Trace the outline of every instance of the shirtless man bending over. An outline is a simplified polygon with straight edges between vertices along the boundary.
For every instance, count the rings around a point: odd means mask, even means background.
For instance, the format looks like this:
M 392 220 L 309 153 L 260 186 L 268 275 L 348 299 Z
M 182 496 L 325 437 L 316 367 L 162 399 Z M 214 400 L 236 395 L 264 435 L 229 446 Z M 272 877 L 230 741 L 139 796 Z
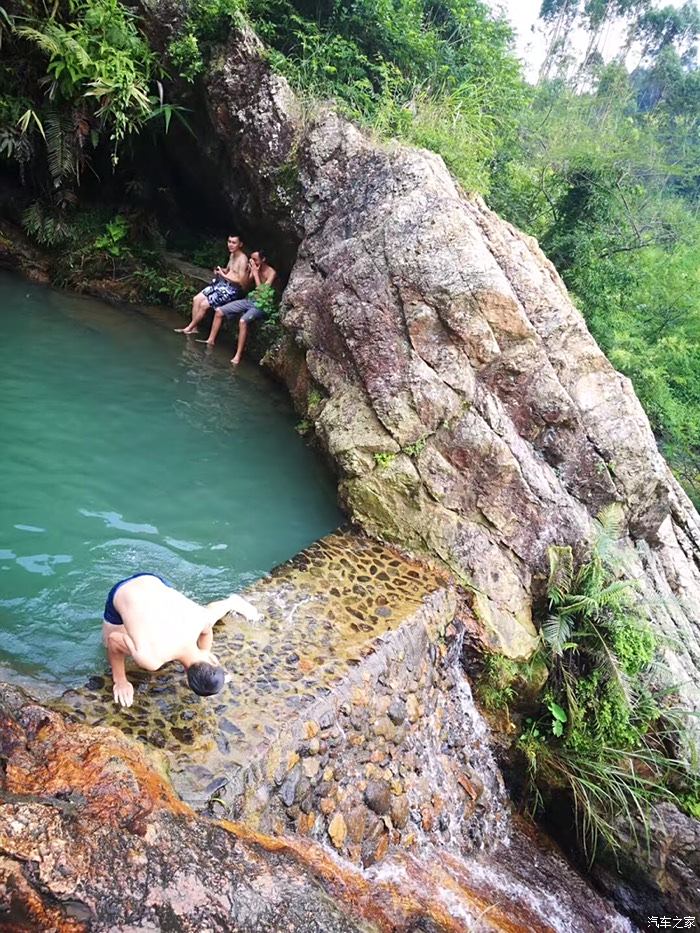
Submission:
M 231 235 L 227 241 L 229 260 L 225 269 L 219 266 L 214 271 L 215 277 L 210 285 L 206 287 L 193 298 L 191 322 L 185 327 L 175 329 L 176 333 L 190 334 L 198 332 L 198 325 L 210 308 L 215 309 L 236 300 L 243 298 L 250 285 L 249 262 L 248 257 L 243 250 L 243 242 L 239 236 Z
M 240 596 L 234 595 L 202 607 L 174 589 L 161 578 L 154 574 L 140 573 L 119 582 L 109 592 L 104 610 L 103 638 L 113 676 L 113 693 L 115 702 L 126 708 L 133 704 L 134 688 L 126 678 L 125 660 L 128 655 L 144 670 L 154 671 L 170 661 L 179 661 L 184 666 L 189 687 L 200 696 L 209 696 L 219 692 L 227 681 L 227 675 L 211 651 L 213 639 L 213 625 L 229 611 L 237 612 L 253 622 L 261 617 L 259 611 Z

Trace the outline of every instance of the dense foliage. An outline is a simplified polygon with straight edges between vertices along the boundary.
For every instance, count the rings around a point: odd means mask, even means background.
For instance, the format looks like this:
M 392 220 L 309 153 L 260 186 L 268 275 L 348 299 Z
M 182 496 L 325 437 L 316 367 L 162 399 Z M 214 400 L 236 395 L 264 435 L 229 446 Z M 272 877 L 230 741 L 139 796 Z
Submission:
M 170 43 L 169 56 L 183 78 L 193 80 L 203 70 L 207 44 L 221 37 L 221 27 L 245 18 L 265 42 L 271 65 L 288 78 L 299 94 L 310 100 L 331 99 L 348 115 L 385 136 L 396 136 L 439 152 L 466 187 L 485 190 L 489 183 L 489 166 L 503 140 L 512 134 L 523 99 L 524 87 L 518 63 L 509 51 L 510 31 L 503 21 L 493 18 L 483 0 L 332 0 L 324 3 L 313 0 L 192 0 L 186 28 Z
M 532 812 L 547 810 L 557 795 L 564 794 L 571 804 L 583 844 L 592 858 L 601 839 L 615 850 L 619 844 L 619 822 L 627 822 L 633 836 L 646 829 L 649 804 L 663 799 L 674 803 L 696 816 L 700 814 L 700 787 L 682 712 L 673 706 L 674 687 L 660 657 L 660 646 L 648 620 L 652 608 L 642 600 L 617 552 L 616 541 L 621 531 L 617 514 L 612 508 L 597 521 L 597 537 L 590 559 L 575 567 L 570 547 L 551 547 L 548 587 L 549 616 L 541 620 L 541 646 L 538 654 L 525 665 L 496 656 L 488 658 L 476 692 L 487 708 L 506 711 L 523 696 L 523 682 L 532 681 L 538 666 L 546 665 L 548 676 L 535 689 L 537 697 L 532 714 L 521 720 L 517 748 L 526 763 L 528 779 L 524 802 Z

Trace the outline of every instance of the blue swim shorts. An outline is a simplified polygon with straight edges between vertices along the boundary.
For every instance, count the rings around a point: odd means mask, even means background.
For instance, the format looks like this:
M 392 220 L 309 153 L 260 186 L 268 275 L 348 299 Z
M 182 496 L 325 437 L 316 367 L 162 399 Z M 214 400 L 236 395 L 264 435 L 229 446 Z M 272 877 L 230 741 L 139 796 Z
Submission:
M 211 308 L 216 309 L 226 304 L 242 298 L 244 294 L 243 290 L 241 286 L 222 279 L 218 279 L 208 286 L 204 288 L 202 294 L 206 297 Z

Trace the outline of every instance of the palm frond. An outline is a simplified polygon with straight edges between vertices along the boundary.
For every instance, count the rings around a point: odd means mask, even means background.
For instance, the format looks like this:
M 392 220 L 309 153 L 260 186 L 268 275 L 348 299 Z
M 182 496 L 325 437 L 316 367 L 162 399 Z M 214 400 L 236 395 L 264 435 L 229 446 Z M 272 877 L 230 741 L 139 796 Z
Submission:
M 559 614 L 549 616 L 541 626 L 541 634 L 544 642 L 550 649 L 554 656 L 561 656 L 570 639 L 573 625 L 573 621 L 571 616 L 564 613 L 557 613 Z
M 30 108 L 18 119 L 17 124 L 22 134 L 26 134 L 32 121 L 38 129 L 45 141 L 46 137 L 42 122 L 34 110 Z
M 55 186 L 59 186 L 66 177 L 73 175 L 77 177 L 78 171 L 72 120 L 67 116 L 56 111 L 51 111 L 46 118 L 46 139 L 49 170 Z
M 616 580 L 602 588 L 599 594 L 597 594 L 596 600 L 600 608 L 607 607 L 613 607 L 621 610 L 631 605 L 633 592 L 638 588 L 636 582 L 628 579 Z
M 74 38 L 67 34 L 63 38 L 63 42 L 65 49 L 73 54 L 76 60 L 82 68 L 87 70 L 93 65 L 93 61 L 85 48 Z
M 619 502 L 614 502 L 600 510 L 595 519 L 596 527 L 599 534 L 604 535 L 615 540 L 619 540 L 624 535 L 625 521 L 624 512 L 622 506 Z
M 61 50 L 60 40 L 53 31 L 45 32 L 30 26 L 18 26 L 15 30 L 17 35 L 32 42 L 48 55 L 53 56 L 59 55 Z
M 619 544 L 625 533 L 625 515 L 620 503 L 614 502 L 604 508 L 599 512 L 594 521 L 594 549 L 603 564 L 613 567 L 620 563 L 620 557 L 618 552 Z

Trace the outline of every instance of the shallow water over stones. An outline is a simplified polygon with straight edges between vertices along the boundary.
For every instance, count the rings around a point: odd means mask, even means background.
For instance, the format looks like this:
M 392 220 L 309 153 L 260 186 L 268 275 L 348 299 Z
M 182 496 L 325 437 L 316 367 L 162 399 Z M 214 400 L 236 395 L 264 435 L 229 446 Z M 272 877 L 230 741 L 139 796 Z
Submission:
M 261 761 L 282 732 L 303 721 L 302 711 L 331 692 L 360 662 L 375 650 L 378 638 L 399 628 L 403 622 L 427 605 L 435 604 L 437 614 L 447 588 L 443 576 L 374 541 L 347 533 L 339 533 L 324 537 L 245 592 L 246 597 L 265 614 L 261 623 L 250 623 L 240 617 L 228 617 L 215 628 L 214 650 L 234 680 L 217 698 L 198 698 L 187 687 L 179 665 L 173 664 L 153 675 L 134 670 L 129 674 L 135 686 L 135 705 L 126 711 L 113 704 L 110 676 L 94 676 L 83 688 L 66 692 L 57 705 L 90 723 L 112 725 L 165 752 L 169 773 L 177 791 L 191 803 L 202 803 L 243 769 Z

